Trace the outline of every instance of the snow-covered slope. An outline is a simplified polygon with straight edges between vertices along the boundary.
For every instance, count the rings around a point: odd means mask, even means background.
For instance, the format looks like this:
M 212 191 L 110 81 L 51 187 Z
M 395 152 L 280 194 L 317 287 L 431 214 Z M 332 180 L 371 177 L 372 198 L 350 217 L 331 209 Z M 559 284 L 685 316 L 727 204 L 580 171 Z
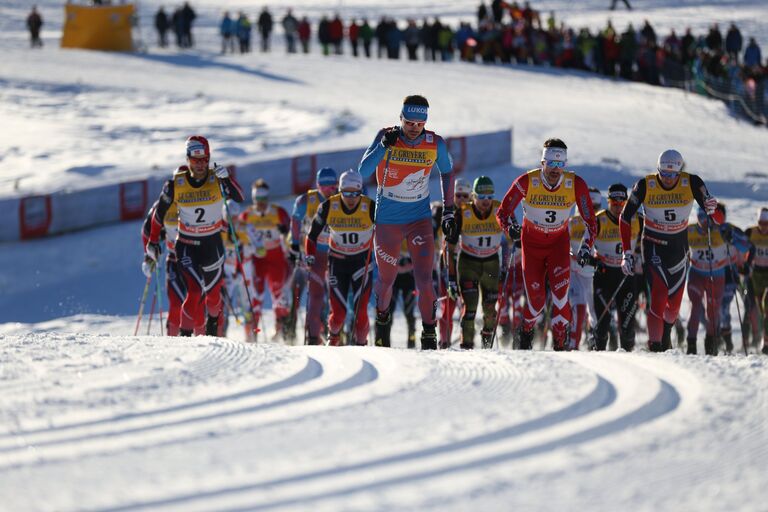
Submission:
M 446 351 L 430 354 L 404 350 L 404 322 L 395 321 L 393 350 L 241 344 L 242 330 L 233 324 L 226 339 L 131 336 L 141 291 L 139 222 L 132 222 L 43 240 L 0 245 L 0 490 L 3 510 L 594 510 L 762 510 L 766 476 L 768 359 L 760 356 L 688 357 L 675 351 L 663 354 Z M 521 170 L 537 163 L 541 141 L 554 135 L 569 143 L 572 168 L 603 189 L 616 180 L 629 184 L 652 166 L 659 151 L 674 145 L 729 205 L 729 219 L 743 226 L 753 222 L 756 208 L 768 202 L 764 183 L 748 183 L 747 173 L 765 170 L 766 132 L 730 115 L 724 104 L 677 91 L 540 68 L 371 61 L 276 54 L 220 57 L 214 31 L 221 8 L 256 10 L 262 5 L 242 0 L 197 1 L 199 50 L 126 55 L 60 50 L 54 46 L 62 10 L 60 1 L 39 0 L 46 22 L 46 49 L 30 52 L 22 24 L 30 3 L 8 0 L 0 17 L 0 162 L 0 196 L 20 195 L 167 172 L 180 163 L 181 142 L 190 132 L 209 134 L 217 158 L 238 163 L 310 151 L 365 146 L 379 127 L 395 122 L 403 95 L 421 91 L 432 101 L 430 128 L 447 135 L 514 127 L 514 165 L 488 171 L 502 191 Z M 763 1 L 636 0 L 636 11 L 612 13 L 616 26 L 648 17 L 658 28 L 735 21 L 766 44 Z M 337 8 L 344 15 L 437 15 L 450 20 L 473 17 L 475 2 L 377 4 L 368 0 L 335 4 L 298 0 L 289 3 L 314 17 Z M 572 24 L 603 25 L 609 0 L 537 2 Z M 150 18 L 160 1 L 141 1 L 145 39 Z M 269 3 L 279 13 L 288 2 Z

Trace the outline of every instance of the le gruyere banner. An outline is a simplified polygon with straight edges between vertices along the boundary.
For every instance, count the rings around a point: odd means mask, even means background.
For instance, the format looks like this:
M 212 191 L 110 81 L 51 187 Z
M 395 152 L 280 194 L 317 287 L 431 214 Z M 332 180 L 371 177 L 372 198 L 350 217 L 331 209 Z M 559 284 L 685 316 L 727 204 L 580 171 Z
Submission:
M 130 4 L 110 6 L 90 6 L 76 5 L 67 3 L 65 7 L 65 20 L 61 44 L 61 48 L 76 48 L 111 51 L 133 51 L 131 27 L 131 20 L 134 13 L 134 5 Z

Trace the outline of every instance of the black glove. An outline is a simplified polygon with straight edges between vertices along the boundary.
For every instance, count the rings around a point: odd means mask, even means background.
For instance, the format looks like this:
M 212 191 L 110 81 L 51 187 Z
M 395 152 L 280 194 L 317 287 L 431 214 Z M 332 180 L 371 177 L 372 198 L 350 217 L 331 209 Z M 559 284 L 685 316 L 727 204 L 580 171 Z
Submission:
M 593 261 L 591 256 L 591 252 L 587 244 L 583 244 L 578 251 L 577 258 L 577 262 L 579 266 L 583 267 L 588 264 L 592 265 Z
M 382 145 L 386 148 L 392 146 L 396 143 L 400 133 L 400 127 L 391 127 L 385 129 L 383 134 L 381 140 Z
M 507 231 L 510 238 L 513 242 L 519 241 L 521 237 L 521 231 L 522 229 L 515 218 L 511 218 L 509 222 L 508 229 Z
M 441 223 L 442 231 L 447 241 L 454 243 L 458 237 L 457 226 L 455 218 L 455 207 L 451 206 L 447 206 L 443 208 Z
M 295 265 L 298 260 L 299 260 L 301 255 L 300 252 L 299 245 L 297 244 L 291 244 L 289 251 L 288 258 L 291 264 Z
M 449 275 L 448 278 L 447 287 L 446 291 L 449 298 L 455 301 L 458 297 L 458 288 L 456 280 L 456 276 Z

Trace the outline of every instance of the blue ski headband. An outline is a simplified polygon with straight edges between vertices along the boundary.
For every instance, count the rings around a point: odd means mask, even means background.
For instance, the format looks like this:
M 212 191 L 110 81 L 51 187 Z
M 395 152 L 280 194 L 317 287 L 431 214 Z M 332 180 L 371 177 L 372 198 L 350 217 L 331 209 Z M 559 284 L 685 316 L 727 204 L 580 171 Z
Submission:
M 422 122 L 426 122 L 428 115 L 428 107 L 422 105 L 404 104 L 401 113 L 404 119 L 411 121 Z

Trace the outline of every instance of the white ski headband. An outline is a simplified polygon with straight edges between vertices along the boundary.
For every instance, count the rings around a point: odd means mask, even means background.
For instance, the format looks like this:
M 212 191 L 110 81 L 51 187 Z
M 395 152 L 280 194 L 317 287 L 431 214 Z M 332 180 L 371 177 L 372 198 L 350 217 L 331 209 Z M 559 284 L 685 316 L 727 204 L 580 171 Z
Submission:
M 542 156 L 542 161 L 558 161 L 567 162 L 567 150 L 562 148 L 552 147 L 547 147 L 543 149 Z

